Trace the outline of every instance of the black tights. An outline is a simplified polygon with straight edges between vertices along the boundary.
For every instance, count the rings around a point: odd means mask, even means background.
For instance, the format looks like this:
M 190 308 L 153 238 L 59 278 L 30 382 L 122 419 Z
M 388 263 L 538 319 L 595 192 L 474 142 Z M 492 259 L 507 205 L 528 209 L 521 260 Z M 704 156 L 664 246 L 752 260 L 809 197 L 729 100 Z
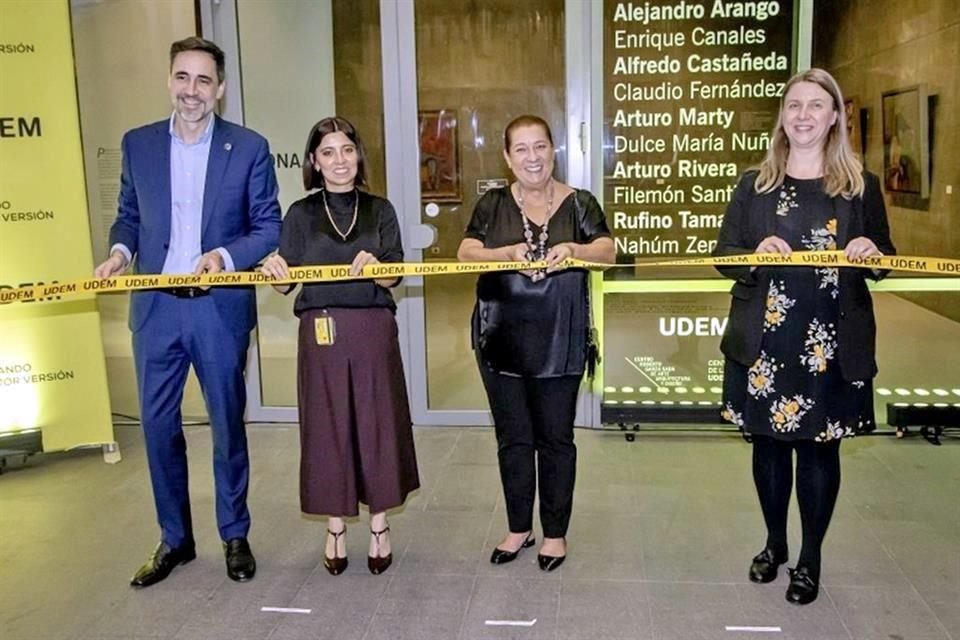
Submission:
M 838 495 L 841 477 L 839 455 L 840 439 L 821 444 L 813 441 L 784 441 L 765 436 L 753 435 L 753 474 L 768 533 L 766 546 L 782 557 L 787 557 L 787 516 L 793 481 L 793 450 L 797 452 L 796 478 L 797 496 L 802 525 L 802 546 L 797 565 L 807 567 L 815 580 L 819 580 L 822 545 Z

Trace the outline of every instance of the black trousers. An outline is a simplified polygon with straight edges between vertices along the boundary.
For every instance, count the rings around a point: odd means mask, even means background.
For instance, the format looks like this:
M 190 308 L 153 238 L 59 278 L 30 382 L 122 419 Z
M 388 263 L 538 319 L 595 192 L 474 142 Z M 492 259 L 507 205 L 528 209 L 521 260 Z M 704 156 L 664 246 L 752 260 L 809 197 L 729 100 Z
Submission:
M 793 484 L 793 451 L 797 452 L 796 473 L 797 497 L 802 526 L 802 547 L 796 566 L 806 566 L 815 580 L 819 580 L 822 544 L 833 513 L 840 486 L 840 439 L 824 443 L 805 440 L 799 441 L 784 441 L 765 436 L 753 435 L 753 474 L 768 533 L 766 546 L 779 554 L 787 556 L 787 515 Z
M 531 531 L 533 523 L 533 508 L 539 479 L 540 518 L 544 537 L 557 538 L 565 537 L 571 516 L 576 466 L 576 451 L 573 428 L 578 390 L 582 376 L 566 376 L 546 378 L 514 377 L 491 372 L 481 363 L 480 370 L 494 419 L 498 448 L 498 457 L 510 532 L 517 533 Z

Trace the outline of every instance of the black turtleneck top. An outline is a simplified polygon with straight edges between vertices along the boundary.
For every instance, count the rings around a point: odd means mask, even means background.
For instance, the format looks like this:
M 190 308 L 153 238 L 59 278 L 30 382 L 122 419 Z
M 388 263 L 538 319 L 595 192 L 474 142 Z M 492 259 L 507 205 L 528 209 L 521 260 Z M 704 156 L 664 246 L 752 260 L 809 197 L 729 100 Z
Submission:
M 336 227 L 332 224 L 324 207 L 324 192 L 318 191 L 292 204 L 283 221 L 279 249 L 279 253 L 290 266 L 333 264 L 350 264 L 361 249 L 370 252 L 381 262 L 403 262 L 400 230 L 395 210 L 388 200 L 357 190 L 344 193 L 326 192 L 326 201 Z M 341 282 L 303 284 L 295 302 L 294 313 L 299 316 L 304 310 L 333 307 L 352 308 L 385 307 L 395 311 L 396 305 L 389 290 L 369 279 Z M 357 222 L 351 230 L 355 203 L 357 207 Z M 345 240 L 336 229 L 347 235 Z

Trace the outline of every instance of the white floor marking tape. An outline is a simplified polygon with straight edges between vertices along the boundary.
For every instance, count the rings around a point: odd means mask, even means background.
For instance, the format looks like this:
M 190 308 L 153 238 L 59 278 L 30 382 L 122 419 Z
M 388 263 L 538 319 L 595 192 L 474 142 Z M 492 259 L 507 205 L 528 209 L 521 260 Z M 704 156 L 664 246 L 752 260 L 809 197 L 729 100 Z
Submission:
M 486 620 L 484 625 L 491 626 L 507 626 L 530 627 L 534 626 L 538 619 L 534 619 L 529 621 L 515 620 Z
M 313 609 L 297 608 L 267 607 L 261 607 L 261 612 L 293 613 L 302 614 L 310 614 Z
M 769 633 L 778 633 L 782 632 L 781 626 L 725 626 L 726 631 L 739 631 L 746 632 Z

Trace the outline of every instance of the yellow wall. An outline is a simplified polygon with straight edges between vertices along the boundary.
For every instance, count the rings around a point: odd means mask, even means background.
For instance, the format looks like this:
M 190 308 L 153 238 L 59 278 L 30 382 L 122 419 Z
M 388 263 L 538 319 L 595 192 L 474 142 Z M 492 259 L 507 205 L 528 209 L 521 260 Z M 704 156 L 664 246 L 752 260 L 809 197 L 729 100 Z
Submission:
M 5 2 L 0 10 L 0 43 L 16 47 L 0 56 L 0 226 L 0 284 L 8 286 L 69 280 L 89 276 L 93 268 L 86 204 L 68 6 L 66 1 L 40 3 L 15 0 Z M 113 437 L 98 314 L 91 295 L 83 300 L 59 304 L 25 303 L 0 307 L 0 432 L 40 428 L 45 450 L 67 449 L 78 445 L 111 442 Z

